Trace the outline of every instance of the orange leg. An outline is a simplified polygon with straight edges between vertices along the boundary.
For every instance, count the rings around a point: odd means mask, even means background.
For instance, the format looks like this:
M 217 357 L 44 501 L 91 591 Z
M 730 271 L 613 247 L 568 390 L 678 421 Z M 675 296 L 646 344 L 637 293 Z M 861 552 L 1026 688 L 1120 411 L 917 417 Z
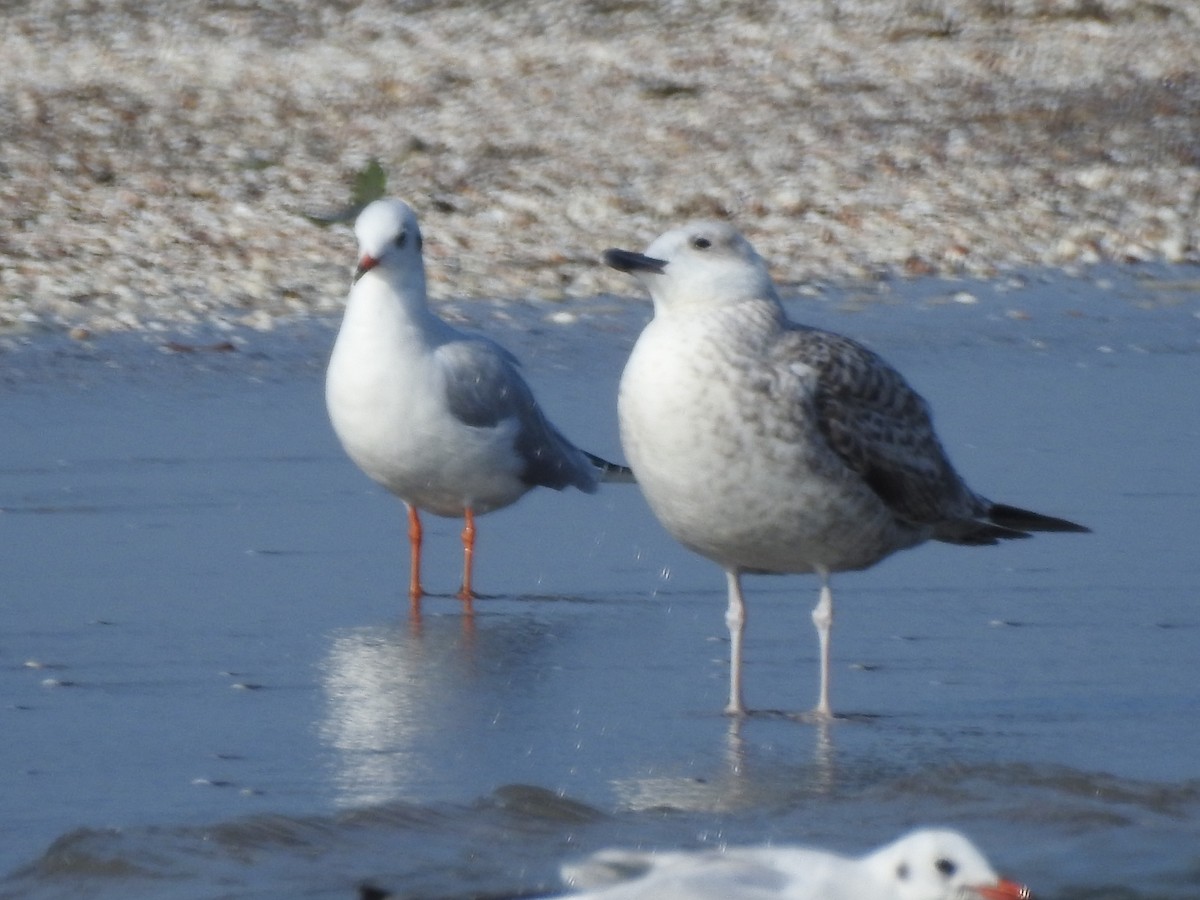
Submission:
M 475 596 L 472 587 L 472 573 L 475 537 L 476 533 L 473 510 L 469 507 L 464 510 L 464 525 L 462 533 L 462 539 L 464 551 L 464 565 L 462 586 L 458 595 L 459 599 L 470 602 Z
M 413 506 L 406 504 L 408 515 L 408 535 L 410 542 L 411 557 L 410 566 L 410 579 L 409 592 L 410 598 L 415 604 L 424 594 L 421 584 L 420 569 L 422 538 L 422 528 L 417 509 Z

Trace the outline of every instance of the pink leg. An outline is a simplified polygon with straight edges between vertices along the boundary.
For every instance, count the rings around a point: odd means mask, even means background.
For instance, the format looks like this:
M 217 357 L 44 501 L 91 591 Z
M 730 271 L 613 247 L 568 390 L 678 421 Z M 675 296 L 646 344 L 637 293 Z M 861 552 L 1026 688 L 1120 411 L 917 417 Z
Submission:
M 742 655 L 746 610 L 740 580 L 740 571 L 736 569 L 726 570 L 728 593 L 728 602 L 726 614 L 726 621 L 730 637 L 730 690 L 729 701 L 725 709 L 725 714 L 733 716 L 742 716 L 746 714 L 742 685 Z
M 475 538 L 476 534 L 473 510 L 469 507 L 464 510 L 464 525 L 462 533 L 462 539 L 464 551 L 464 561 L 462 586 L 458 595 L 459 599 L 469 602 L 475 598 L 472 585 L 472 574 Z
M 422 538 L 422 528 L 417 509 L 413 505 L 406 504 L 408 515 L 408 535 L 410 542 L 410 575 L 409 596 L 415 607 L 420 599 L 424 594 L 421 584 L 420 569 Z
M 833 603 L 828 571 L 818 570 L 818 574 L 821 580 L 821 585 L 818 603 L 811 614 L 818 633 L 820 660 L 820 682 L 818 703 L 811 713 L 815 719 L 828 721 L 833 718 L 829 697 L 830 673 L 830 633 L 833 621 Z

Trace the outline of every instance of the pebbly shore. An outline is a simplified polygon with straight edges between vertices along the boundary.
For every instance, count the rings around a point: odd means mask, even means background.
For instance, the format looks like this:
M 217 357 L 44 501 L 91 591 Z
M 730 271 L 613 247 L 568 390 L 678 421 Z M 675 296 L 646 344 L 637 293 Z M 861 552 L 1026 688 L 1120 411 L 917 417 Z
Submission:
M 986 276 L 1010 269 L 1117 261 L 1200 261 L 1200 5 L 1188 0 L 728 0 L 474 0 L 470 2 L 167 2 L 32 0 L 0 11 L 0 203 L 0 331 L 57 330 L 83 335 L 119 329 L 175 329 L 196 323 L 267 328 L 284 318 L 337 313 L 348 287 L 355 246 L 347 224 L 320 221 L 350 206 L 355 184 L 377 161 L 391 194 L 406 198 L 421 214 L 434 297 L 560 300 L 632 290 L 626 279 L 601 267 L 597 255 L 607 246 L 641 247 L 665 229 L 696 217 L 733 217 L 785 283 L 961 273 Z

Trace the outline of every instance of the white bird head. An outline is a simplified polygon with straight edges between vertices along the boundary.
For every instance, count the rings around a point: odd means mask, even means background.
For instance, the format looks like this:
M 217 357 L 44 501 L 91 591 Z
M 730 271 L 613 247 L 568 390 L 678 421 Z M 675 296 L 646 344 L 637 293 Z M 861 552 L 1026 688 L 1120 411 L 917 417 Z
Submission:
M 611 248 L 603 253 L 603 261 L 612 268 L 634 275 L 648 290 L 658 313 L 758 299 L 777 301 L 777 295 L 766 264 L 746 239 L 729 223 L 701 220 L 667 232 L 652 242 L 643 254 Z
M 925 829 L 907 835 L 865 857 L 863 862 L 875 876 L 891 887 L 887 895 L 900 900 L 1030 900 L 1031 895 L 1027 887 L 999 877 L 982 854 L 967 838 L 956 831 Z
M 416 215 L 409 205 L 397 199 L 382 199 L 373 202 L 363 209 L 355 222 L 355 232 L 359 246 L 359 258 L 355 277 L 356 281 L 369 272 L 375 272 L 394 284 L 409 286 L 420 286 L 422 297 L 424 290 L 424 268 L 422 254 L 422 238 Z

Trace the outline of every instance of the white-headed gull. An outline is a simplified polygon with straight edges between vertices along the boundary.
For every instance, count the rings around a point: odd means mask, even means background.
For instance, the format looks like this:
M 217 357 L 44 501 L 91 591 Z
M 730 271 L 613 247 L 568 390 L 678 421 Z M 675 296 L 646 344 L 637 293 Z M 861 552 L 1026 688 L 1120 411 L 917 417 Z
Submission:
M 593 492 L 601 480 L 629 480 L 628 471 L 580 450 L 563 437 L 543 415 L 511 354 L 489 339 L 460 332 L 428 309 L 421 234 L 413 209 L 396 199 L 371 202 L 359 215 L 354 228 L 359 246 L 358 268 L 327 370 L 326 401 L 332 425 L 347 454 L 368 476 L 401 498 L 407 506 L 411 549 L 410 597 L 416 602 L 423 593 L 420 574 L 421 532 L 419 510 L 447 517 L 463 517 L 464 567 L 460 598 L 473 598 L 472 571 L 476 515 L 508 506 L 537 486 Z
M 1025 886 L 999 877 L 981 852 L 966 838 L 955 831 L 924 829 L 913 832 L 865 856 L 854 858 L 808 848 L 764 846 L 688 852 L 603 851 L 580 863 L 565 866 L 562 874 L 569 885 L 586 891 L 568 896 L 565 900 L 1029 900 L 1031 894 Z
M 973 492 L 954 470 L 937 438 L 926 402 L 878 355 L 845 337 L 788 321 L 763 259 L 731 225 L 718 222 L 699 222 L 661 235 L 643 254 L 613 249 L 603 255 L 608 266 L 635 275 L 651 294 L 655 315 L 638 339 L 621 378 L 618 403 L 621 440 L 631 468 L 657 518 L 685 546 L 719 563 L 727 574 L 731 651 L 730 714 L 744 713 L 741 660 L 745 615 L 741 573 L 817 573 L 822 583 L 813 616 L 820 643 L 820 690 L 814 717 L 829 719 L 829 635 L 833 616 L 830 572 L 867 568 L 890 554 L 929 540 L 980 546 L 1038 531 L 1088 531 L 1072 522 L 993 502 Z

